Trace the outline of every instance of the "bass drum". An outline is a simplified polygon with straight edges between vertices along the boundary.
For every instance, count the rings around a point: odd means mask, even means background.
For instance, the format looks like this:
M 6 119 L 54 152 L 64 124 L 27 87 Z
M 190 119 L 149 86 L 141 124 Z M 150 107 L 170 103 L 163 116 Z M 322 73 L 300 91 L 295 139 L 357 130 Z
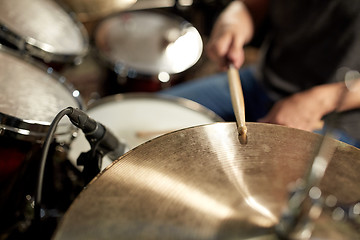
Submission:
M 183 72 L 191 67 L 198 61 L 201 56 L 203 48 L 202 38 L 196 28 L 190 23 L 178 16 L 164 12 L 148 10 L 130 11 L 115 14 L 108 17 L 99 22 L 94 32 L 94 39 L 96 48 L 101 60 L 109 67 L 110 71 L 117 79 L 118 92 L 151 92 L 159 90 L 171 84 L 179 73 Z
M 123 143 L 126 145 L 128 150 L 133 148 L 147 141 L 165 133 L 188 127 L 223 121 L 218 115 L 199 104 L 190 100 L 177 97 L 162 96 L 149 93 L 126 93 L 124 94 L 118 94 L 106 97 L 97 101 L 90 105 L 87 112 L 89 116 L 103 124 L 107 128 Z M 81 153 L 90 150 L 90 146 L 83 134 L 79 132 L 77 137 L 71 143 L 68 157 L 76 166 L 76 161 Z M 113 161 L 104 155 L 102 169 L 109 165 Z
M 10 229 L 15 232 L 19 227 L 23 230 L 28 223 L 29 213 L 28 205 L 33 200 L 37 178 L 42 146 L 52 121 L 59 111 L 69 106 L 82 108 L 82 101 L 78 92 L 66 82 L 65 78 L 53 73 L 51 68 L 47 68 L 31 58 L 25 58 L 12 50 L 0 45 L 0 103 L 0 219 L 0 238 L 9 234 Z M 62 119 L 56 131 L 54 144 L 70 143 L 73 134 L 76 130 L 68 119 Z
M 0 39 L 3 44 L 17 49 L 22 52 L 41 59 L 46 63 L 63 63 L 79 64 L 88 51 L 88 35 L 83 25 L 74 18 L 59 5 L 55 1 L 47 0 L 34 0 L 30 1 L 24 0 L 2 0 L 0 11 Z

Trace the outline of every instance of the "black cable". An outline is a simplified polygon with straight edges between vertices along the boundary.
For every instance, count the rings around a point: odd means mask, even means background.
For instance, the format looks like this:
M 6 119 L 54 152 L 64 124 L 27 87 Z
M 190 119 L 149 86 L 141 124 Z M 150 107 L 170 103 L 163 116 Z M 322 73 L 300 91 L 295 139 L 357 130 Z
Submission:
M 44 142 L 43 149 L 38 175 L 38 179 L 36 188 L 36 192 L 34 202 L 34 218 L 36 221 L 40 221 L 41 215 L 41 210 L 42 192 L 44 173 L 47 157 L 50 145 L 56 130 L 57 126 L 60 121 L 65 115 L 69 114 L 73 111 L 73 107 L 69 107 L 65 109 L 64 109 L 57 114 L 53 120 L 50 126 L 46 137 Z

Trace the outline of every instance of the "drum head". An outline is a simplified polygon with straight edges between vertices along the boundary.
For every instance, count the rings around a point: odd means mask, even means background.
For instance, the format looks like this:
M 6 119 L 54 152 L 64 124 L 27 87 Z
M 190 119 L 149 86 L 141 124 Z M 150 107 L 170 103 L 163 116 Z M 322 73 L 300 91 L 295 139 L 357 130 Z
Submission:
M 179 73 L 189 68 L 195 64 L 201 56 L 203 48 L 202 40 L 200 35 L 196 28 L 183 19 L 176 16 L 150 11 L 134 11 L 120 13 L 109 17 L 100 22 L 95 31 L 95 44 L 101 56 L 114 67 L 116 72 L 120 74 L 131 70 L 144 75 L 157 75 L 163 72 L 169 74 Z
M 46 68 L 41 65 L 37 64 L 29 58 L 24 58 L 0 45 L 0 83 L 1 87 L 0 94 L 0 122 L 1 126 L 17 135 L 25 137 L 44 138 L 50 124 L 58 113 L 63 109 L 70 106 L 78 108 L 82 108 L 82 101 L 78 91 L 74 90 L 71 85 L 67 83 L 65 78 L 57 75 L 51 72 L 52 68 Z M 68 133 L 71 128 L 71 122 L 67 119 L 63 119 L 59 124 L 57 132 L 59 134 Z
M 223 121 L 219 116 L 197 103 L 183 98 L 159 96 L 152 94 L 135 94 L 120 94 L 109 96 L 98 101 L 89 107 L 87 112 L 89 116 L 103 124 L 107 128 L 121 141 L 127 145 L 128 149 L 132 149 L 137 146 L 147 141 L 165 133 L 184 128 L 199 125 Z M 85 152 L 89 150 L 90 146 L 83 134 L 79 131 L 79 136 L 72 141 L 69 153 L 69 158 L 76 166 L 76 160 L 79 156 L 81 152 Z M 103 169 L 112 162 L 105 156 L 103 159 Z
M 260 240 L 279 239 L 274 233 L 273 228 L 278 223 L 280 215 L 287 205 L 289 184 L 304 176 L 307 168 L 316 155 L 316 150 L 321 140 L 321 136 L 313 133 L 277 125 L 257 123 L 248 123 L 248 144 L 241 144 L 238 138 L 238 132 L 235 123 L 216 123 L 184 129 L 164 135 L 143 144 L 125 154 L 98 175 L 74 201 L 63 218 L 53 239 L 227 239 Z M 360 199 L 359 183 L 360 179 L 360 150 L 344 143 L 331 139 L 335 146 L 335 152 L 320 185 L 323 195 L 331 194 L 337 197 L 339 204 L 354 203 Z M 324 213 L 316 223 L 312 239 L 359 239 L 360 233 L 355 223 L 351 232 L 351 225 L 345 226 Z
M 21 50 L 27 50 L 31 55 L 42 58 L 46 61 L 60 61 L 64 62 L 71 61 L 77 61 L 76 59 L 83 57 L 86 54 L 88 46 L 88 37 L 86 32 L 81 24 L 73 19 L 69 14 L 54 1 L 48 0 L 33 0 L 29 1 L 25 0 L 2 0 L 0 11 L 0 36 L 17 47 Z

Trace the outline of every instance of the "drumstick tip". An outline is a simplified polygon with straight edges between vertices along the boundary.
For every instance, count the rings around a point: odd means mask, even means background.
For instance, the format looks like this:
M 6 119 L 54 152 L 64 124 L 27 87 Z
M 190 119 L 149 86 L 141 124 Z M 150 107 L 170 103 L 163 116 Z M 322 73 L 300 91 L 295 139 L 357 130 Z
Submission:
M 238 129 L 238 135 L 239 133 L 238 137 L 241 144 L 247 144 L 247 127 L 245 126 L 240 126 Z

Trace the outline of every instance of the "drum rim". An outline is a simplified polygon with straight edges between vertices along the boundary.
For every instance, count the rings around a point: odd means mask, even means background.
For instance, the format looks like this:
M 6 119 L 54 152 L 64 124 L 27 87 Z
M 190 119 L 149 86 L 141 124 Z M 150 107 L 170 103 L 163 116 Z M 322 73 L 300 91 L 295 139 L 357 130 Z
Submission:
M 7 136 L 21 140 L 29 141 L 42 142 L 45 138 L 50 127 L 50 123 L 48 124 L 43 124 L 35 122 L 25 120 L 0 112 L 0 136 Z M 56 136 L 64 135 L 75 132 L 76 128 L 73 126 L 58 125 Z
M 129 65 L 125 62 L 118 61 L 114 61 L 110 60 L 108 56 L 102 52 L 99 48 L 97 44 L 97 38 L 98 32 L 103 23 L 110 19 L 116 18 L 124 14 L 129 13 L 139 13 L 152 14 L 154 15 L 159 14 L 163 16 L 168 17 L 176 21 L 178 21 L 179 25 L 194 27 L 200 36 L 200 34 L 197 28 L 190 22 L 184 18 L 175 14 L 155 9 L 141 9 L 139 10 L 131 10 L 116 12 L 107 16 L 103 18 L 95 25 L 93 33 L 93 37 L 94 47 L 96 54 L 105 64 L 109 68 L 117 74 L 118 76 L 132 78 L 150 78 L 155 76 L 161 72 L 153 71 L 143 71 Z M 182 71 L 178 72 L 167 72 L 170 76 L 174 76 L 182 73 L 189 69 L 198 63 L 203 53 L 203 49 L 202 49 L 201 53 L 196 61 L 186 69 Z M 202 48 L 203 48 L 203 39 L 200 39 L 202 43 Z M 122 70 L 124 73 L 123 75 Z
M 20 34 L 16 34 L 11 28 L 7 27 L 4 23 L 0 22 L 0 37 L 4 38 L 8 42 L 16 47 L 20 51 L 24 52 L 28 52 L 29 55 L 43 59 L 46 63 L 54 61 L 55 62 L 61 62 L 65 63 L 68 62 L 72 62 L 76 64 L 80 64 L 82 60 L 87 54 L 89 50 L 89 37 L 84 25 L 78 20 L 75 14 L 67 9 L 63 6 L 58 3 L 59 2 L 54 1 L 54 4 L 58 5 L 60 9 L 61 9 L 68 15 L 70 19 L 79 30 L 82 36 L 83 43 L 84 47 L 78 54 L 69 54 L 53 53 L 46 50 L 46 43 L 40 41 L 28 36 Z
M 0 135 L 14 136 L 15 138 L 33 141 L 40 140 L 44 139 L 50 126 L 51 122 L 47 122 L 23 119 L 4 113 L 0 111 Z M 79 109 L 84 109 L 84 105 L 83 100 L 80 93 L 78 96 L 73 96 L 73 92 L 77 90 L 65 77 L 55 71 L 50 67 L 48 67 L 44 64 L 41 63 L 30 56 L 26 55 L 22 55 L 18 52 L 11 49 L 1 44 L 0 45 L 0 52 L 3 52 L 23 61 L 37 68 L 49 76 L 55 81 L 60 83 L 69 93 L 76 102 Z M 76 128 L 70 125 L 59 124 L 55 135 L 61 135 L 69 133 L 69 129 Z
M 130 93 L 120 93 L 112 95 L 107 96 L 99 99 L 92 102 L 87 106 L 87 110 L 91 111 L 92 110 L 105 104 L 110 103 L 119 102 L 124 100 L 135 99 L 152 99 L 164 101 L 178 104 L 190 110 L 204 114 L 215 122 L 225 122 L 221 117 L 211 110 L 202 105 L 201 104 L 186 98 L 158 93 L 136 92 Z

